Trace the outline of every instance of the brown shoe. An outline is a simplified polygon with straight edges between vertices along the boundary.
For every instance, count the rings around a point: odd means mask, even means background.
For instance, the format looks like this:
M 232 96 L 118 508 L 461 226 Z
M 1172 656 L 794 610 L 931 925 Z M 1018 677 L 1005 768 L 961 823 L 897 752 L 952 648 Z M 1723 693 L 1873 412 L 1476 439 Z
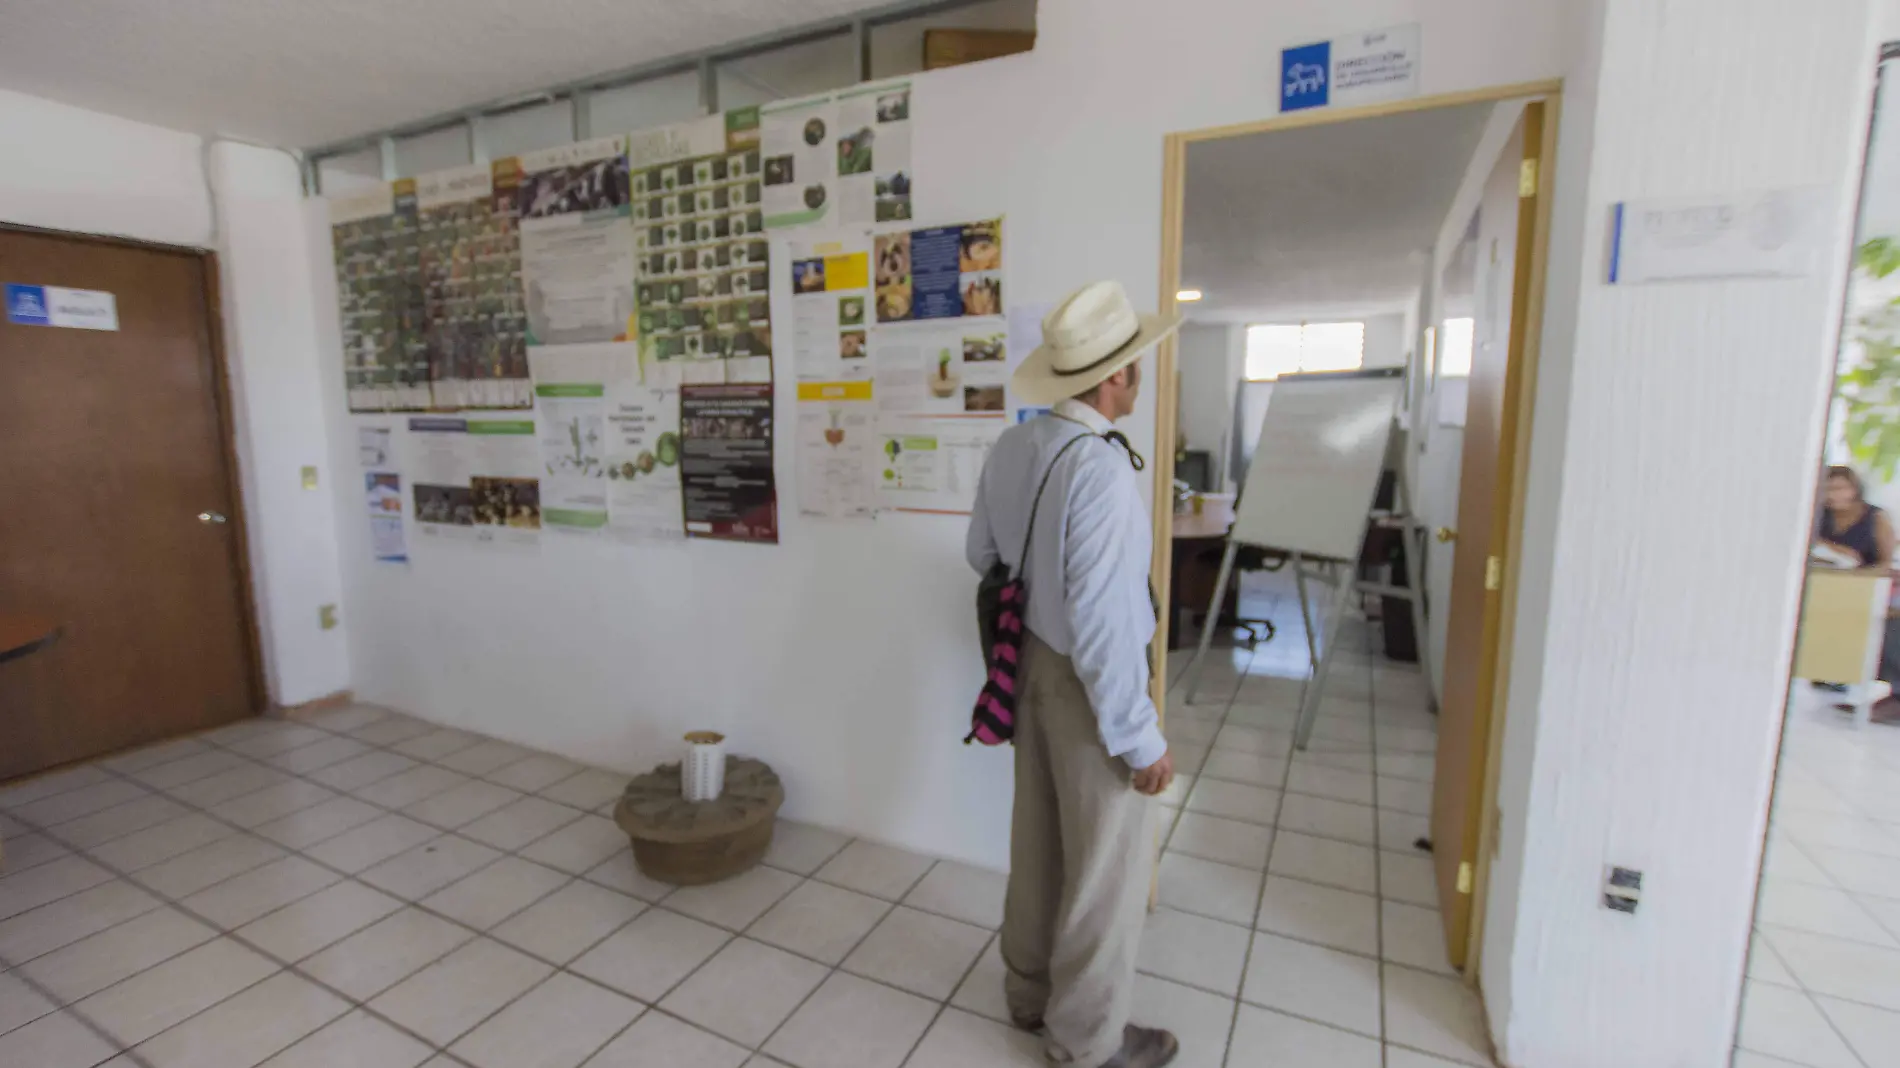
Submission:
M 1178 1053 L 1179 1047 L 1176 1037 L 1166 1030 L 1140 1027 L 1130 1024 L 1125 1026 L 1122 1049 L 1100 1068 L 1162 1068 L 1172 1062 Z

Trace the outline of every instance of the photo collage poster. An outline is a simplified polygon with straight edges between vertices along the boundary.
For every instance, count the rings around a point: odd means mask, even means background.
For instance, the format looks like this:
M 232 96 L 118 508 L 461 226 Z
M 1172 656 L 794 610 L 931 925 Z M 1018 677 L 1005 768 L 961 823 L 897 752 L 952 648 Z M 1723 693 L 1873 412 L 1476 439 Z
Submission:
M 419 175 L 415 180 L 427 360 L 431 377 L 431 404 L 435 410 L 531 408 L 517 215 L 518 160 L 511 159 Z
M 662 384 L 771 384 L 772 330 L 768 284 L 769 245 L 764 226 L 759 110 L 748 108 L 635 135 L 631 141 L 636 296 L 641 364 L 649 375 L 658 367 Z
M 430 385 L 423 319 L 413 182 L 399 182 L 331 201 L 332 234 L 348 406 L 354 413 L 428 409 L 430 405 Z

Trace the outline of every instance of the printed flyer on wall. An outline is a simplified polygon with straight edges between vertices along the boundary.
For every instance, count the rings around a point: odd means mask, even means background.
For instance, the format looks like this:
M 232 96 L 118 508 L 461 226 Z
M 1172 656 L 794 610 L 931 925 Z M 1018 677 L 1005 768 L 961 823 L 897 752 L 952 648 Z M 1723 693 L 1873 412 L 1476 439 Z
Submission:
M 681 470 L 685 530 L 696 537 L 776 543 L 778 537 L 773 460 L 773 388 L 769 385 L 683 385 L 680 392 Z
M 885 411 L 918 414 L 1004 416 L 1009 365 L 1004 325 L 999 319 L 920 323 L 900 328 L 880 328 L 875 335 L 873 349 L 879 404 Z
M 819 224 L 836 213 L 836 169 L 834 139 L 837 111 L 831 96 L 764 105 L 760 107 L 764 224 L 773 229 Z
M 675 542 L 685 540 L 680 470 L 681 450 L 678 382 L 667 383 L 663 373 L 654 373 L 644 382 L 622 380 L 609 383 L 606 391 L 607 417 L 608 537 L 629 542 Z
M 370 525 L 372 550 L 377 562 L 408 562 L 403 524 L 404 503 L 401 488 L 401 477 L 397 472 L 365 472 L 365 496 Z
M 978 482 L 986 456 L 1007 423 L 997 418 L 921 417 L 886 414 L 879 420 L 876 487 L 883 507 L 914 511 L 961 514 L 973 509 Z
M 1002 315 L 1004 308 L 1002 267 L 1002 219 L 881 234 L 875 244 L 876 310 L 879 324 L 964 317 Z
M 529 358 L 533 378 L 541 462 L 541 513 L 543 525 L 551 529 L 598 532 L 608 525 L 608 480 L 606 470 L 606 384 L 634 377 L 636 350 L 630 343 L 608 343 L 530 347 Z
M 871 239 L 867 231 L 817 241 L 789 242 L 786 247 L 791 261 L 794 373 L 800 380 L 831 380 L 872 377 L 867 312 L 871 296 L 869 271 Z
M 518 193 L 521 262 L 528 345 L 627 340 L 634 311 L 634 233 L 631 215 L 627 156 L 621 138 L 603 138 L 523 155 Z
M 872 382 L 863 380 L 823 382 L 801 381 L 797 387 L 797 448 L 799 509 L 801 514 L 835 518 L 874 518 L 877 504 L 873 481 L 878 453 L 878 423 Z
M 430 404 L 427 349 L 423 331 L 413 182 L 400 182 L 329 201 L 346 389 L 350 411 L 425 410 Z
M 422 281 L 425 337 L 432 384 L 433 408 L 527 408 L 532 404 L 526 355 L 519 234 L 517 230 L 519 163 L 513 158 L 420 175 L 415 179 L 420 277 Z
M 901 221 L 912 219 L 910 83 L 902 82 L 863 87 L 839 94 L 836 107 L 836 148 L 840 221 L 851 225 Z
M 533 419 L 465 419 L 457 416 L 412 417 L 409 422 L 414 456 L 412 492 L 418 526 L 424 535 L 498 543 L 530 544 L 537 540 L 541 523 L 540 510 L 539 456 Z
M 772 339 L 768 286 L 769 245 L 763 225 L 759 109 L 747 108 L 633 135 L 629 143 L 635 226 L 638 332 L 643 368 L 662 362 L 681 363 L 680 379 L 688 383 L 771 383 Z
M 357 430 L 359 445 L 359 464 L 365 468 L 382 468 L 391 464 L 393 455 L 391 447 L 391 428 L 386 426 L 359 426 Z

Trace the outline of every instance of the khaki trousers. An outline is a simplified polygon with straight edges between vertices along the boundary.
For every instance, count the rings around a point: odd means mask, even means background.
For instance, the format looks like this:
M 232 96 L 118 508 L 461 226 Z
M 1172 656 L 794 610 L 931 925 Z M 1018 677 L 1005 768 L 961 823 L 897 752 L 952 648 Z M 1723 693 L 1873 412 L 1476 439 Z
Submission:
M 1011 1014 L 1019 1020 L 1043 1019 L 1050 1061 L 1096 1068 L 1119 1052 L 1128 1016 L 1152 866 L 1151 799 L 1134 792 L 1125 762 L 1108 754 L 1100 738 L 1097 719 L 1071 662 L 1033 634 L 1025 635 L 1022 693 L 1015 728 L 1015 786 L 1010 869 L 1000 947 L 1006 970 L 1005 990 Z

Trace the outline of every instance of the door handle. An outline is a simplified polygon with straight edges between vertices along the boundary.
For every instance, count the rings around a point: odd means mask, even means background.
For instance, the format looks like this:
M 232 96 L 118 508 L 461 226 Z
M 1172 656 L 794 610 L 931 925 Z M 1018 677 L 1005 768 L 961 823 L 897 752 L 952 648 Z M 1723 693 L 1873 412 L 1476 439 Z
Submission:
M 1436 540 L 1441 543 L 1448 543 L 1456 540 L 1457 536 L 1457 532 L 1451 528 L 1445 527 L 1439 527 L 1436 532 Z
M 198 513 L 197 518 L 201 523 L 208 524 L 223 524 L 227 522 L 227 518 L 223 513 L 212 511 Z

